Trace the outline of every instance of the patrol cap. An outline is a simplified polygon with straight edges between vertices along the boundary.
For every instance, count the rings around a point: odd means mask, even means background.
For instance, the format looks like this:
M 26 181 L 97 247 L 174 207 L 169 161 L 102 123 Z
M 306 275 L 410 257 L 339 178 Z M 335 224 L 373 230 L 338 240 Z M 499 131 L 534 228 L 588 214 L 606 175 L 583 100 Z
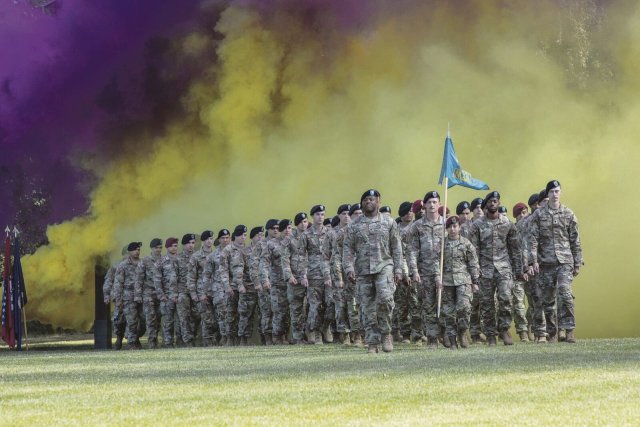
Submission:
M 233 240 L 236 237 L 242 236 L 243 234 L 247 232 L 247 228 L 245 225 L 239 224 L 241 225 L 237 225 L 234 230 L 232 236 Z
M 331 219 L 331 224 L 332 228 L 333 228 L 337 227 L 340 223 L 340 217 L 337 215 Z
M 412 203 L 407 201 L 401 203 L 398 210 L 398 215 L 401 217 L 406 215 L 411 211 L 412 207 Z
M 141 248 L 142 244 L 141 242 L 132 242 L 128 244 L 127 249 L 129 252 L 134 251 Z
M 485 197 L 485 201 L 487 202 L 492 199 L 495 198 L 499 200 L 500 200 L 500 193 L 497 191 L 490 191 Z
M 523 210 L 528 210 L 527 205 L 521 202 L 520 202 L 515 205 L 514 206 L 512 210 L 513 216 L 515 218 L 516 218 L 520 215 Z
M 219 239 L 224 236 L 228 236 L 230 235 L 230 231 L 227 229 L 224 228 L 219 231 L 217 239 Z
M 438 192 L 436 191 L 430 191 L 426 193 L 423 199 L 423 203 L 425 203 L 429 200 L 433 198 L 438 198 L 436 199 L 440 200 L 440 196 Z
M 446 228 L 448 228 L 452 225 L 455 224 L 459 224 L 460 220 L 458 216 L 454 215 L 455 216 L 450 216 L 446 221 Z
M 369 189 L 362 194 L 361 198 L 361 202 L 367 197 L 372 196 L 376 197 L 380 197 L 380 193 L 377 190 L 373 189 Z
M 204 241 L 208 239 L 209 238 L 213 237 L 214 235 L 213 231 L 209 230 L 207 230 L 203 232 L 200 237 L 201 241 Z
M 478 197 L 478 198 L 473 199 L 470 204 L 470 208 L 472 211 L 476 209 L 479 205 L 482 205 L 483 201 L 483 199 Z
M 549 181 L 546 186 L 546 193 L 547 195 L 549 191 L 553 189 L 558 188 L 561 186 L 559 181 L 555 180 L 551 180 L 553 181 Z
M 412 211 L 417 214 L 422 209 L 423 205 L 423 201 L 421 200 L 416 200 L 412 205 Z
M 539 193 L 535 193 L 531 195 L 528 200 L 528 204 L 530 207 L 532 206 L 539 201 Z
M 391 213 L 391 209 L 390 206 L 384 205 L 386 206 L 381 207 L 379 211 L 381 213 Z
M 299 212 L 299 213 L 295 215 L 294 220 L 294 225 L 299 225 L 303 220 L 307 218 L 307 214 L 303 212 Z
M 470 205 L 469 202 L 465 201 L 463 201 L 459 203 L 456 208 L 456 214 L 459 215 L 466 209 L 470 209 Z
M 162 246 L 163 242 L 162 243 L 162 239 L 158 238 L 153 238 L 150 243 L 150 248 L 153 248 L 158 246 Z
M 312 215 L 313 215 L 318 212 L 324 212 L 325 210 L 325 206 L 323 205 L 315 205 L 311 208 L 310 213 Z
M 498 212 L 502 214 L 506 214 L 507 213 L 507 209 L 506 206 L 499 206 L 498 208 Z
M 292 222 L 288 219 L 283 219 L 278 223 L 279 229 L 280 231 L 284 231 L 291 223 Z
M 338 216 L 339 215 L 344 212 L 346 211 L 347 212 L 350 210 L 351 206 L 350 204 L 343 204 L 341 205 L 340 205 L 337 211 Z
M 262 233 L 264 230 L 265 229 L 261 226 L 257 226 L 257 227 L 252 228 L 250 232 L 250 238 L 252 239 L 258 234 Z
M 443 206 L 440 206 L 438 209 L 438 214 L 441 216 L 443 216 Z M 448 216 L 450 214 L 450 210 L 448 206 L 446 209 L 446 215 Z
M 174 244 L 178 244 L 179 241 L 178 240 L 176 237 L 169 237 L 165 242 L 165 247 L 168 248 L 172 246 Z
M 354 203 L 356 204 L 352 204 L 350 209 L 349 210 L 349 215 L 352 216 L 356 210 L 362 210 L 361 205 L 360 203 Z
M 275 227 L 276 226 L 278 226 L 278 222 L 280 222 L 276 219 L 269 219 L 266 224 L 265 227 L 266 230 L 269 230 Z
M 188 243 L 192 240 L 195 240 L 196 238 L 195 234 L 191 233 L 186 233 L 188 234 L 183 235 L 181 242 L 183 245 Z

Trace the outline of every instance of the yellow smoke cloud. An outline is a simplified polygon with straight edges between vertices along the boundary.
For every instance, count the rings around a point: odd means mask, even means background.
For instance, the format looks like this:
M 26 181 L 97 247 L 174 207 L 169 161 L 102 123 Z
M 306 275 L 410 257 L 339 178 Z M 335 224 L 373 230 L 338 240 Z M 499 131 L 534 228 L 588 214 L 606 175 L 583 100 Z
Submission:
M 49 244 L 23 260 L 30 293 L 29 316 L 64 326 L 88 329 L 93 320 L 93 266 L 99 257 L 109 252 L 113 262 L 119 258 L 119 250 L 126 242 L 234 226 L 263 224 L 268 217 L 289 218 L 317 203 L 326 203 L 332 211 L 340 203 L 355 202 L 364 190 L 373 186 L 382 192 L 383 202 L 395 208 L 404 200 L 413 201 L 436 187 L 447 123 L 452 122 L 452 134 L 462 166 L 503 194 L 503 204 L 511 206 L 543 188 L 550 178 L 560 179 L 565 193 L 564 202 L 578 214 L 587 265 L 574 283 L 580 336 L 637 336 L 634 326 L 640 292 L 629 255 L 640 234 L 628 220 L 639 208 L 632 171 L 640 158 L 637 89 L 640 82 L 640 15 L 634 2 L 603 6 L 596 2 L 513 2 L 502 6 L 484 2 L 407 2 L 395 9 L 383 1 L 358 28 L 340 29 L 329 9 L 311 24 L 296 13 L 280 9 L 266 18 L 248 8 L 228 7 L 215 28 L 226 37 L 216 46 L 219 60 L 181 99 L 189 117 L 168 124 L 164 136 L 154 141 L 152 151 L 119 159 L 107 168 L 93 194 L 90 215 L 48 228 Z M 179 39 L 184 56 L 206 56 L 214 42 L 201 32 Z M 450 204 L 484 194 L 455 186 L 450 192 Z

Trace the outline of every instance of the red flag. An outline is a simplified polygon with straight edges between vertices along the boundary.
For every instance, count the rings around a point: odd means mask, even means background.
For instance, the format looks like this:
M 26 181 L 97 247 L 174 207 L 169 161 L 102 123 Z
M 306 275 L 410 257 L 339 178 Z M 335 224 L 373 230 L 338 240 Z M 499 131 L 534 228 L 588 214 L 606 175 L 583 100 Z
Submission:
M 12 309 L 12 293 L 10 277 L 11 273 L 11 261 L 10 240 L 8 234 L 5 239 L 4 263 L 3 278 L 2 313 L 2 338 L 11 348 L 15 347 L 15 334 Z

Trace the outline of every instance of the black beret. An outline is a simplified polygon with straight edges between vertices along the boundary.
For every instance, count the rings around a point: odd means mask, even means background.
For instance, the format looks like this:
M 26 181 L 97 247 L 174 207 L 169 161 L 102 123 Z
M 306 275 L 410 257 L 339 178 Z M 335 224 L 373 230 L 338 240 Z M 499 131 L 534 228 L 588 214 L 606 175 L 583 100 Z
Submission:
M 307 218 L 307 217 L 306 213 L 302 212 L 300 212 L 294 216 L 294 225 L 299 225 L 303 220 Z
M 439 200 L 440 200 L 440 196 L 438 192 L 436 191 L 431 191 L 426 193 L 423 199 L 423 203 L 426 203 L 429 199 L 436 198 Z
M 350 210 L 351 206 L 350 204 L 344 204 L 340 205 L 337 211 L 337 213 L 338 215 L 346 211 L 348 212 Z
M 470 204 L 470 208 L 472 211 L 476 209 L 478 207 L 476 206 L 482 205 L 483 201 L 483 199 L 481 198 L 476 198 L 472 200 Z
M 350 209 L 349 210 L 349 214 L 350 216 L 354 214 L 354 212 L 358 210 L 362 210 L 361 205 L 360 203 L 354 203 L 356 204 L 352 204 Z
M 278 222 L 280 222 L 276 219 L 269 219 L 266 224 L 265 227 L 266 230 L 269 230 L 276 226 L 278 226 Z
M 330 225 L 331 223 L 332 218 L 325 218 L 323 222 L 323 225 Z
M 387 205 L 383 206 L 382 206 L 379 211 L 381 213 L 391 213 L 391 209 L 390 206 L 385 206 Z
M 397 217 L 395 220 L 398 225 L 401 221 L 401 217 Z
M 158 246 L 162 246 L 163 242 L 162 239 L 158 238 L 155 238 L 151 240 L 150 244 L 150 248 L 153 248 Z
M 237 225 L 234 230 L 233 233 L 232 237 L 237 237 L 247 232 L 247 227 L 244 225 Z
M 545 190 L 547 195 L 550 190 L 557 188 L 561 186 L 559 181 L 555 180 L 554 180 L 547 182 L 546 188 Z
M 282 219 L 279 223 L 279 229 L 280 231 L 284 231 L 291 223 L 292 222 L 288 219 Z
M 340 223 L 340 217 L 337 215 L 331 219 L 331 224 L 332 228 L 333 228 L 337 227 Z
M 480 205 L 483 210 L 487 207 L 486 206 L 488 200 L 486 198 L 482 200 L 481 205 Z
M 548 198 L 546 188 L 540 191 L 538 201 L 539 202 L 547 198 Z
M 229 230 L 224 228 L 219 231 L 217 239 L 219 239 L 224 236 L 229 236 L 230 234 Z
M 530 207 L 532 206 L 539 201 L 539 193 L 535 193 L 531 195 L 528 200 L 528 204 Z
M 190 233 L 183 235 L 181 242 L 183 245 L 189 243 L 189 241 L 193 240 L 197 239 L 196 238 L 195 234 L 191 233 Z
M 250 232 L 250 238 L 252 239 L 258 234 L 262 233 L 264 230 L 265 229 L 261 226 L 259 226 L 252 228 L 252 230 Z
M 318 212 L 324 212 L 325 210 L 325 206 L 323 205 L 315 205 L 311 208 L 310 213 L 312 215 L 313 215 Z
M 140 242 L 132 242 L 128 244 L 127 249 L 129 251 L 134 251 L 138 249 L 142 246 L 142 243 Z
M 203 231 L 200 237 L 201 241 L 204 241 L 214 236 L 214 235 L 213 231 L 209 230 Z
M 485 200 L 487 203 L 490 199 L 495 198 L 499 200 L 500 200 L 500 193 L 497 191 L 491 191 L 485 196 Z
M 406 215 L 410 212 L 412 207 L 412 203 L 407 201 L 404 201 L 399 207 L 398 211 L 398 215 L 401 217 Z
M 470 209 L 470 205 L 467 201 L 463 201 L 459 203 L 456 208 L 456 214 L 459 215 L 466 209 Z
M 361 202 L 367 197 L 371 196 L 380 197 L 380 194 L 377 190 L 373 189 L 369 189 L 362 194 L 361 198 Z
M 503 213 L 506 214 L 507 212 L 507 208 L 504 206 L 499 206 L 498 211 L 499 213 Z

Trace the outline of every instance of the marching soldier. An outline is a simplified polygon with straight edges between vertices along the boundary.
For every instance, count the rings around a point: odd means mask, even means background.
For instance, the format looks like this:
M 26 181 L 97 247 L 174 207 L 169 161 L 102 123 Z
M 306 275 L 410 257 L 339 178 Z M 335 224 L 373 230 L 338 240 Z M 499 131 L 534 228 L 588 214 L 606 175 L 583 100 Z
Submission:
M 158 297 L 160 301 L 160 309 L 162 316 L 163 338 L 163 344 L 165 348 L 169 348 L 173 347 L 174 341 L 174 332 L 177 325 L 179 326 L 176 305 L 178 301 L 178 292 L 176 271 L 177 265 L 178 239 L 174 237 L 169 237 L 164 244 L 167 249 L 167 253 L 160 261 L 159 266 L 156 270 L 156 275 L 154 279 L 154 283 Z M 180 332 L 175 335 L 181 335 Z
M 120 261 L 112 265 L 108 270 L 104 278 L 103 287 L 104 303 L 109 304 L 112 300 L 112 290 L 116 269 L 121 262 L 127 259 L 128 255 L 127 245 L 122 249 L 121 253 L 123 257 Z M 122 347 L 122 342 L 126 328 L 126 319 L 123 312 L 120 307 L 114 304 L 114 311 L 112 317 L 112 321 L 113 329 L 116 334 L 115 350 L 120 350 Z
M 191 297 L 189 292 L 188 285 L 189 260 L 193 254 L 195 245 L 195 234 L 189 233 L 183 236 L 181 242 L 183 246 L 183 251 L 178 255 L 174 264 L 177 281 L 178 300 L 177 303 L 177 313 L 179 318 L 182 341 L 186 346 L 194 346 L 194 333 L 193 326 Z
M 155 238 L 150 241 L 151 254 L 141 260 L 136 271 L 137 277 L 135 284 L 135 294 L 142 295 L 143 310 L 148 336 L 148 349 L 156 349 L 158 344 L 157 337 L 160 326 L 160 304 L 154 282 L 158 267 L 162 257 L 162 239 Z
M 307 288 L 308 284 L 305 277 L 307 266 L 307 257 L 305 252 L 301 247 L 301 237 L 307 227 L 308 223 L 307 215 L 303 212 L 299 212 L 294 218 L 294 223 L 295 227 L 287 241 L 287 252 L 289 256 L 289 263 L 291 274 L 287 279 L 287 298 L 289 306 L 292 334 L 292 339 L 294 344 L 305 344 L 305 325 L 306 321 L 305 310 L 305 300 L 307 296 Z
M 118 266 L 115 273 L 111 297 L 112 297 L 116 305 L 123 311 L 126 318 L 126 336 L 128 344 L 127 349 L 142 349 L 139 339 L 144 333 L 145 328 L 141 304 L 142 302 L 142 293 L 136 293 L 135 284 L 137 277 L 136 270 L 140 262 L 140 249 L 142 244 L 139 242 L 131 242 L 127 248 L 129 255 L 126 260 L 122 261 Z
M 207 230 L 200 234 L 202 246 L 199 250 L 194 252 L 189 261 L 188 287 L 193 307 L 197 309 L 197 314 L 200 319 L 200 324 L 202 343 L 204 347 L 215 345 L 215 333 L 216 325 L 212 303 L 213 295 L 213 290 L 204 275 L 204 270 L 207 258 L 213 251 L 213 231 Z
M 525 295 L 530 295 L 529 286 L 529 281 L 514 279 L 513 296 L 513 315 L 515 326 L 521 342 L 529 342 L 528 333 L 529 327 L 527 317 L 527 310 L 524 303 Z M 516 221 L 515 225 L 518 232 L 518 237 L 522 253 L 522 258 L 523 266 L 527 266 L 529 253 L 527 239 L 528 233 L 524 219 L 528 216 L 528 207 L 523 203 L 517 203 L 513 208 L 513 215 Z M 530 297 L 529 298 L 529 304 L 533 303 Z
M 227 291 L 223 288 L 220 276 L 220 266 L 223 261 L 222 258 L 224 250 L 230 242 L 230 230 L 222 228 L 218 233 L 217 239 L 219 243 L 218 247 L 207 256 L 204 267 L 204 279 L 206 286 L 212 290 L 213 300 L 214 318 L 218 325 L 218 329 L 221 336 L 221 343 L 227 346 L 232 346 L 234 342 L 233 338 L 229 336 L 227 329 L 226 317 Z
M 261 296 L 263 292 L 260 277 L 260 259 L 262 248 L 262 242 L 264 230 L 263 226 L 258 226 L 251 229 L 250 234 L 251 244 L 249 258 L 251 280 L 257 293 L 256 300 L 256 310 L 258 314 L 258 328 L 261 338 L 263 344 L 267 344 L 265 333 L 267 331 L 263 331 L 263 318 L 268 319 L 269 326 L 271 321 L 270 299 L 269 302 L 268 307 L 263 306 Z M 248 326 L 249 330 L 249 337 L 250 337 L 252 325 L 251 322 Z M 268 331 L 270 335 L 271 332 L 270 325 Z M 271 344 L 271 337 L 268 343 Z

